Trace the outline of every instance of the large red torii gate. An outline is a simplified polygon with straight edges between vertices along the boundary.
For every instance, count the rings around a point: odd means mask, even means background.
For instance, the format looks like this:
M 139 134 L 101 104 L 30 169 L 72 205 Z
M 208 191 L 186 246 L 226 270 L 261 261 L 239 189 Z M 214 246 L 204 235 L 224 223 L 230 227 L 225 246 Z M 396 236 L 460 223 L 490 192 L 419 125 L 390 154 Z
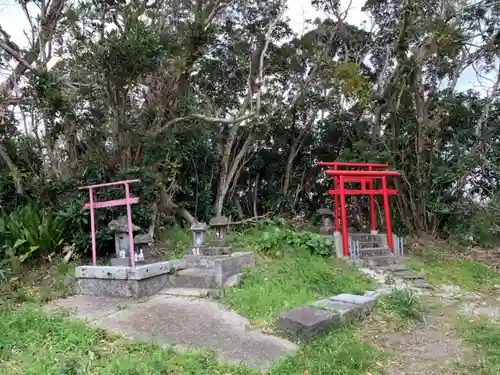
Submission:
M 332 162 L 318 162 L 316 166 L 329 167 L 325 174 L 334 178 L 334 189 L 329 190 L 329 194 L 334 197 L 334 214 L 335 232 L 339 232 L 339 207 L 342 233 L 343 250 L 344 256 L 349 256 L 346 205 L 345 195 L 367 195 L 370 199 L 370 213 L 371 229 L 372 233 L 376 233 L 375 196 L 382 195 L 387 239 L 387 244 L 391 252 L 394 251 L 390 210 L 389 203 L 389 195 L 397 195 L 397 191 L 393 189 L 389 189 L 387 183 L 387 177 L 394 177 L 399 176 L 399 172 L 386 170 L 389 166 L 386 164 L 362 163 Z M 360 188 L 345 189 L 345 183 L 360 183 Z M 374 189 L 374 181 L 381 180 L 381 189 Z M 342 167 L 347 168 L 356 168 L 359 170 L 338 170 Z M 375 171 L 372 169 L 386 169 Z

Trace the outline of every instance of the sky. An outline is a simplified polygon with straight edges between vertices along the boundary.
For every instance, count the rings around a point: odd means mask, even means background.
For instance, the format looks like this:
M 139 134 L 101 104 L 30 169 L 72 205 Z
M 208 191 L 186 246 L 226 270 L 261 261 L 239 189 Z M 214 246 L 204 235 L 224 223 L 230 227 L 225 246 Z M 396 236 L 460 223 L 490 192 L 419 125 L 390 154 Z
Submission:
M 24 31 L 29 29 L 29 24 L 23 12 L 15 0 L 0 0 L 0 24 L 11 36 L 14 42 L 22 47 L 27 45 Z M 296 33 L 301 34 L 306 30 L 306 19 L 322 18 L 322 13 L 315 10 L 311 5 L 311 0 L 288 0 L 288 8 L 286 15 L 290 20 L 290 24 L 292 28 Z M 361 9 L 366 0 L 340 0 L 344 10 L 349 7 L 346 22 L 359 26 L 364 22 L 369 23 L 369 18 Z M 475 73 L 472 68 L 465 71 L 460 78 L 457 87 L 458 90 L 466 90 L 470 88 L 478 88 L 485 85 L 485 82 L 478 80 Z M 0 81 L 4 78 L 0 77 Z

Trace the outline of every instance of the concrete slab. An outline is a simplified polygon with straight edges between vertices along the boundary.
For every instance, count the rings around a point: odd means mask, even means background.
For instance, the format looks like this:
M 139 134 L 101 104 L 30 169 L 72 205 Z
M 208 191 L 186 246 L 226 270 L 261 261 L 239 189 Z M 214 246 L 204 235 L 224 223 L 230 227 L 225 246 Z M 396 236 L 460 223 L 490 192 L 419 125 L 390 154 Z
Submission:
M 131 339 L 140 339 L 154 342 L 161 346 L 176 345 L 179 349 L 190 348 L 198 349 L 205 348 L 215 350 L 220 360 L 238 363 L 242 362 L 248 366 L 264 369 L 268 367 L 272 361 L 286 355 L 293 355 L 298 350 L 298 346 L 287 340 L 273 336 L 267 335 L 258 330 L 247 330 L 248 320 L 231 311 L 226 310 L 214 301 L 207 299 L 196 299 L 189 297 L 158 295 L 144 302 L 133 304 L 125 308 L 117 307 L 121 301 L 110 301 L 106 305 L 102 298 L 87 296 L 76 296 L 72 299 L 56 301 L 56 305 L 75 306 L 80 313 L 76 317 L 84 317 L 92 319 L 92 323 L 111 332 L 120 333 Z M 104 310 L 96 315 L 100 308 Z M 130 301 L 120 300 L 125 304 Z
M 89 320 L 93 320 L 105 317 L 126 308 L 137 305 L 138 301 L 132 300 L 127 300 L 119 298 L 101 297 L 82 295 L 75 295 L 64 299 L 54 300 L 44 307 L 46 312 L 61 312 L 68 311 L 73 316 L 79 319 Z
M 313 306 L 320 308 L 325 309 L 330 312 L 337 314 L 340 320 L 344 321 L 347 320 L 351 320 L 359 318 L 363 318 L 365 315 L 363 312 L 363 307 L 360 305 L 338 301 L 334 301 L 329 298 L 327 299 L 321 300 L 314 303 Z
M 355 295 L 351 294 L 340 294 L 340 295 L 329 297 L 329 300 L 355 304 L 371 310 L 375 305 L 376 301 L 376 299 L 372 297 L 368 296 Z
M 334 322 L 339 320 L 339 316 L 337 313 L 323 310 L 318 308 L 304 307 L 298 307 L 298 308 L 282 313 L 279 317 L 276 323 L 277 328 L 294 336 L 308 338 L 318 335 L 329 330 L 334 324 Z

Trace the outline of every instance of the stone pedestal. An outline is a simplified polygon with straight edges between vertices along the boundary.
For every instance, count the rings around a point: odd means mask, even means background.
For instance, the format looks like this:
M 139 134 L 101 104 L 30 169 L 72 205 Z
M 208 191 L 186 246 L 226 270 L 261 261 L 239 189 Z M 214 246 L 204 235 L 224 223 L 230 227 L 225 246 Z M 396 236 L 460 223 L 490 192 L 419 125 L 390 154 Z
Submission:
M 321 226 L 320 229 L 320 234 L 323 235 L 329 236 L 333 234 L 334 232 L 334 228 L 331 226 Z
M 340 232 L 334 232 L 333 235 L 335 248 L 336 250 L 336 254 L 337 258 L 342 258 L 344 257 L 343 250 L 343 243 L 342 236 Z

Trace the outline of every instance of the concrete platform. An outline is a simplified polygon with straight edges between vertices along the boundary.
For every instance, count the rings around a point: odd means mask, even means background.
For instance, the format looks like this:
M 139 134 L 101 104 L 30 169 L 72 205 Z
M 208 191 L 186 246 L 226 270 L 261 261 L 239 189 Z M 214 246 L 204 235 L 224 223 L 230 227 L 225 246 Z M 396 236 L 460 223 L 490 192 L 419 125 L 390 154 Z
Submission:
M 231 254 L 214 256 L 187 255 L 184 259 L 159 262 L 132 267 L 94 266 L 78 266 L 75 271 L 76 280 L 75 293 L 79 294 L 115 298 L 143 298 L 153 295 L 165 287 L 176 288 L 198 288 L 213 289 L 226 285 L 237 285 L 241 279 L 241 274 L 244 269 L 254 265 L 254 258 L 252 252 L 236 252 Z
M 207 299 L 199 299 L 161 294 L 142 302 L 138 301 L 79 295 L 55 301 L 46 307 L 48 311 L 69 309 L 74 317 L 88 320 L 93 324 L 110 332 L 121 333 L 129 338 L 150 341 L 164 347 L 174 345 L 181 350 L 189 348 L 196 349 L 214 349 L 221 361 L 237 363 L 243 362 L 247 366 L 263 369 L 268 368 L 273 361 L 287 355 L 294 355 L 298 349 L 297 345 L 287 340 L 278 337 L 267 335 L 258 330 L 251 330 L 247 328 L 249 321 L 234 312 L 227 310 L 214 301 Z

